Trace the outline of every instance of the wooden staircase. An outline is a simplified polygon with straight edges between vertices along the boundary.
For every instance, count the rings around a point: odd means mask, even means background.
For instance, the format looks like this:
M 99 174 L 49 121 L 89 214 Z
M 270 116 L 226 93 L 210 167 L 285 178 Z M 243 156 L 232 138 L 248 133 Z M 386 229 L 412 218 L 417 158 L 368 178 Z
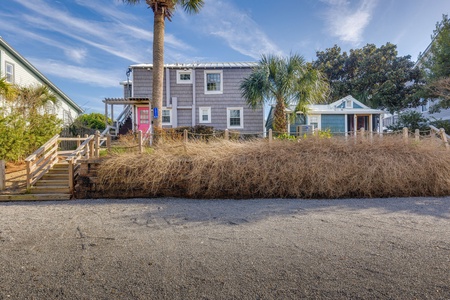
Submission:
M 38 180 L 34 186 L 29 189 L 30 195 L 39 198 L 47 198 L 50 200 L 60 199 L 62 200 L 71 198 L 70 190 L 69 185 L 69 164 L 65 161 L 60 161 L 53 166 L 42 178 Z

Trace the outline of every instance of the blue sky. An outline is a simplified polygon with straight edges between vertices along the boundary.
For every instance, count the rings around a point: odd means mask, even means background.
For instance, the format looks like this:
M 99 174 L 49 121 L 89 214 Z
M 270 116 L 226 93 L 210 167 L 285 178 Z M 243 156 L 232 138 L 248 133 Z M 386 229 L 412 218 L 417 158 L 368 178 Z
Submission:
M 442 19 L 442 15 L 450 12 L 450 0 L 290 0 L 278 1 L 285 7 L 277 7 L 272 0 L 205 0 L 204 9 L 197 15 L 189 15 L 180 10 L 176 11 L 172 22 L 166 22 L 165 63 L 257 61 L 262 54 L 281 54 L 298 53 L 310 61 L 315 59 L 315 53 L 337 44 L 345 51 L 356 48 L 360 48 L 369 43 L 379 46 L 389 42 L 397 45 L 399 55 L 411 55 L 413 61 L 429 45 L 435 24 Z M 153 20 L 152 11 L 143 3 L 136 6 L 126 5 L 120 0 L 3 0 L 0 9 L 0 35 L 87 112 L 103 112 L 104 106 L 101 101 L 106 97 L 122 97 L 122 90 L 119 82 L 125 80 L 127 67 L 134 63 L 152 63 L 152 40 Z

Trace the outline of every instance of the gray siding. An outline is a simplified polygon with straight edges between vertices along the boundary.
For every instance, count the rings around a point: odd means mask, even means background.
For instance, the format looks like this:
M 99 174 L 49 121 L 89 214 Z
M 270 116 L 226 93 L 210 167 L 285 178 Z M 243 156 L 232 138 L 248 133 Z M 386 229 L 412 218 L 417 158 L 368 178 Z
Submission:
M 195 85 L 195 124 L 200 124 L 214 127 L 216 129 L 223 130 L 227 128 L 227 108 L 234 107 L 243 107 L 243 129 L 233 129 L 246 133 L 262 133 L 264 124 L 263 108 L 259 108 L 255 110 L 249 108 L 242 96 L 239 88 L 242 80 L 251 73 L 251 68 L 247 67 L 230 67 L 232 68 L 214 69 L 207 69 L 201 68 L 193 70 L 193 77 Z M 194 87 L 193 84 L 177 84 L 177 69 L 174 68 L 169 71 L 169 78 L 166 78 L 167 73 L 165 71 L 164 85 L 163 106 L 166 106 L 166 80 L 170 80 L 170 100 L 173 96 L 177 98 L 177 104 L 178 126 L 192 126 L 192 108 L 194 99 L 193 94 Z M 152 78 L 151 69 L 138 67 L 133 69 L 133 85 L 134 97 L 151 97 L 152 83 Z M 222 70 L 223 74 L 223 94 L 205 94 L 205 70 Z M 199 107 L 211 107 L 211 123 L 199 123 Z

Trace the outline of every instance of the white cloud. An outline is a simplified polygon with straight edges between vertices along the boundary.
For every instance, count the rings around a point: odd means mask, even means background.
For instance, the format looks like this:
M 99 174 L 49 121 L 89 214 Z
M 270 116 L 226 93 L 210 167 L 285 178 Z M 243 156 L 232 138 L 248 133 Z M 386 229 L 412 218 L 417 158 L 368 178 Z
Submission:
M 258 60 L 262 54 L 272 54 L 283 55 L 282 51 L 278 48 L 260 28 L 255 21 L 251 17 L 239 10 L 229 3 L 224 1 L 210 0 L 206 0 L 203 9 L 196 19 L 200 20 L 201 26 L 207 33 L 218 37 L 224 40 L 228 46 L 238 52 L 253 58 Z
M 350 1 L 344 0 L 320 0 L 329 6 L 324 14 L 327 24 L 327 28 L 330 34 L 337 37 L 342 41 L 357 45 L 363 40 L 362 36 L 365 29 L 371 20 L 373 11 L 376 5 L 378 0 L 360 0 L 358 5 L 354 5 Z
M 93 86 L 108 87 L 117 87 L 121 80 L 120 76 L 123 72 L 123 70 L 110 70 L 102 69 L 102 70 L 91 68 L 82 67 L 66 64 L 68 63 L 47 59 L 31 58 L 30 60 L 36 68 L 40 70 L 43 74 L 52 75 L 82 83 L 86 83 Z

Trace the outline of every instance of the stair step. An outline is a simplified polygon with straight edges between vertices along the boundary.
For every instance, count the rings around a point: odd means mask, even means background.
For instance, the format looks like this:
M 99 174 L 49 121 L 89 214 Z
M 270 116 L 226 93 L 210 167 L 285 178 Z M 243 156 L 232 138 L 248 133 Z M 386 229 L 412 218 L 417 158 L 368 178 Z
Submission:
M 69 186 L 69 181 L 67 178 L 63 179 L 58 179 L 52 178 L 54 179 L 41 179 L 37 181 L 35 185 L 38 186 L 44 185 L 57 186 Z
M 30 190 L 31 194 L 56 194 L 54 193 L 62 194 L 66 193 L 69 194 L 70 190 L 69 191 L 69 187 L 54 186 L 50 186 L 44 185 L 46 186 L 33 186 Z
M 0 202 L 5 201 L 36 201 L 55 200 L 70 200 L 72 195 L 68 194 L 58 194 L 53 194 L 16 194 L 0 195 Z

